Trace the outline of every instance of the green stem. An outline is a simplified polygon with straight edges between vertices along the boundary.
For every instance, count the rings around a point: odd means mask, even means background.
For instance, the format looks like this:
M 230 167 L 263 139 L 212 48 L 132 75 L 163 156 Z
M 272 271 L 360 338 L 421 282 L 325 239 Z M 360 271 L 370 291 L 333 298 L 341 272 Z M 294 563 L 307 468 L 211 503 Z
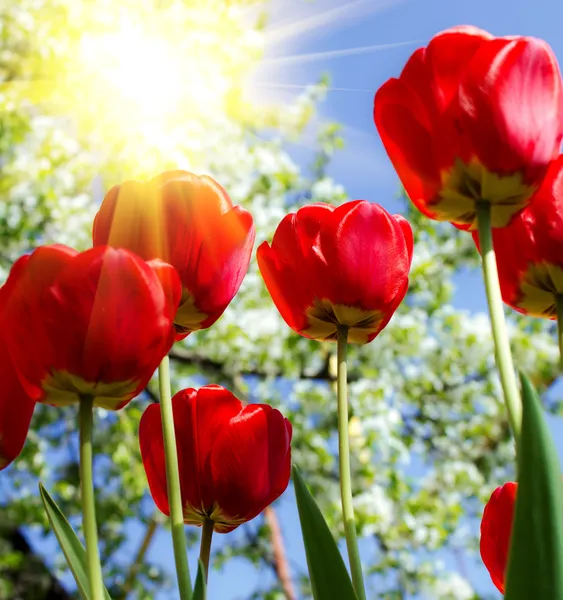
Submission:
M 477 207 L 477 215 L 479 239 L 481 251 L 483 271 L 495 347 L 495 356 L 509 419 L 517 447 L 519 442 L 522 417 L 522 410 L 520 396 L 517 385 L 506 325 L 500 288 L 495 254 L 493 246 L 491 222 L 491 208 L 489 202 L 478 202 Z
M 104 600 L 104 591 L 101 566 L 98 548 L 98 538 L 95 509 L 93 474 L 92 432 L 93 420 L 93 397 L 85 396 L 80 398 L 79 409 L 80 455 L 80 469 L 81 491 L 83 514 L 83 528 L 86 544 L 87 566 L 91 600 Z
M 339 326 L 337 336 L 337 394 L 340 482 L 342 506 L 347 547 L 353 584 L 358 600 L 366 600 L 361 563 L 357 540 L 352 493 L 350 458 L 347 386 L 347 365 L 346 361 L 348 328 L 343 326 Z
M 177 450 L 171 396 L 169 356 L 165 356 L 159 367 L 159 387 L 166 469 L 167 488 L 170 511 L 170 521 L 178 583 L 181 600 L 191 600 L 192 590 L 187 555 L 183 516 Z
M 558 340 L 560 355 L 560 368 L 563 373 L 563 295 L 557 295 L 556 298 L 557 320 L 558 334 Z
M 204 567 L 205 582 L 207 583 L 208 579 L 209 565 L 212 537 L 214 529 L 214 522 L 209 519 L 205 519 L 203 523 L 199 557 Z

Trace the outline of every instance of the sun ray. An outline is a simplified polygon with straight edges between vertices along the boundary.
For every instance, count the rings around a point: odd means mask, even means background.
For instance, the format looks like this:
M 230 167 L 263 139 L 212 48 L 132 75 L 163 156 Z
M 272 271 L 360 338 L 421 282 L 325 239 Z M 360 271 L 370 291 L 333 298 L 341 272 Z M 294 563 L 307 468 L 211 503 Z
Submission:
M 284 65 L 308 62 L 326 59 L 336 58 L 373 52 L 394 48 L 418 44 L 423 42 L 423 40 L 409 40 L 407 41 L 396 42 L 335 50 L 331 50 L 312 53 L 288 56 L 263 60 L 264 66 L 270 67 L 274 65 Z
M 307 90 L 314 86 L 310 84 L 273 83 L 271 82 L 254 82 L 248 85 L 251 87 L 260 87 L 277 89 L 300 90 Z M 327 92 L 334 91 L 358 92 L 374 94 L 373 89 L 361 88 L 353 88 L 333 87 L 329 86 L 322 89 Z
M 119 153 L 125 169 L 152 172 L 157 164 L 168 168 L 176 147 L 182 147 L 191 162 L 206 159 L 197 137 L 226 118 L 238 123 L 300 132 L 313 112 L 315 103 L 326 92 L 373 95 L 373 90 L 359 86 L 306 85 L 288 78 L 275 77 L 275 67 L 356 55 L 415 44 L 415 40 L 300 54 L 291 48 L 291 38 L 307 38 L 312 31 L 326 32 L 398 4 L 405 0 L 353 0 L 338 6 L 338 0 L 329 0 L 333 7 L 300 20 L 293 12 L 283 11 L 293 22 L 263 30 L 254 28 L 255 14 L 244 15 L 243 0 L 233 0 L 233 5 L 218 14 L 206 0 L 195 0 L 189 11 L 175 12 L 172 7 L 149 11 L 132 0 L 127 0 L 125 9 L 108 2 L 109 15 L 102 18 L 93 6 L 60 29 L 57 24 L 51 24 L 65 50 L 63 58 L 56 56 L 38 71 L 29 71 L 30 80 L 0 83 L 0 93 L 9 92 L 18 101 L 42 104 L 48 112 L 64 115 L 78 133 L 109 156 Z M 282 41 L 278 51 L 288 56 L 262 58 L 264 46 Z M 287 95 L 298 96 L 295 109 L 287 111 Z M 316 145 L 312 138 L 306 141 L 312 148 Z
M 375 13 L 400 3 L 405 0 L 354 0 L 347 3 L 285 25 L 281 25 L 276 28 L 270 29 L 266 32 L 268 44 L 277 44 L 305 33 L 310 33 L 321 28 L 339 26 L 365 15 Z

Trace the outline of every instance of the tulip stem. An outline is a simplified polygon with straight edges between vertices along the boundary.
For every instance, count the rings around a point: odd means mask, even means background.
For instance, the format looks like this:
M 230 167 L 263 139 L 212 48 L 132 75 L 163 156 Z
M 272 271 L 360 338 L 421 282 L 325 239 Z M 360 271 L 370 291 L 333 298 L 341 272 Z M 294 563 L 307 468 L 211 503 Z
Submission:
M 558 340 L 560 355 L 560 369 L 563 373 L 563 295 L 557 295 L 556 298 L 557 322 L 558 334 Z
M 210 554 L 213 533 L 214 531 L 214 522 L 210 519 L 205 519 L 203 523 L 201 540 L 200 545 L 200 553 L 199 557 L 203 565 L 205 582 L 207 583 L 208 579 Z
M 169 357 L 165 356 L 162 360 L 158 370 L 160 399 L 166 470 L 167 489 L 170 509 L 170 522 L 178 584 L 181 600 L 190 600 L 192 595 L 192 589 L 187 558 L 186 542 L 185 538 L 177 450 L 171 396 L 170 373 Z
M 344 326 L 338 326 L 337 335 L 337 396 L 340 482 L 341 495 L 345 534 L 353 586 L 359 600 L 366 600 L 361 562 L 358 546 L 354 513 L 352 492 L 350 458 L 347 386 L 347 364 L 346 360 L 348 333 L 348 328 Z
M 80 397 L 79 410 L 80 474 L 83 515 L 83 528 L 86 544 L 87 566 L 91 600 L 104 600 L 104 591 L 101 566 L 98 547 L 98 536 L 95 509 L 95 503 L 93 477 L 93 462 L 92 439 L 93 417 L 93 397 L 89 396 Z
M 511 428 L 518 448 L 522 418 L 522 409 L 519 391 L 517 385 L 504 313 L 495 254 L 493 246 L 491 219 L 491 207 L 489 202 L 477 202 L 477 216 L 479 239 L 481 251 L 483 272 L 495 348 L 495 356 Z

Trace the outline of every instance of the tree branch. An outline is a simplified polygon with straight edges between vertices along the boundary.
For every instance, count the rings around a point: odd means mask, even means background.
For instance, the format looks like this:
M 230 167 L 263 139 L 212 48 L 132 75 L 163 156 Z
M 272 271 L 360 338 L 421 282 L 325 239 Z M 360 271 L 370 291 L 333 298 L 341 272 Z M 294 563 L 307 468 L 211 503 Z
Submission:
M 132 590 L 135 582 L 136 577 L 144 561 L 146 553 L 158 527 L 158 522 L 154 516 L 148 521 L 146 530 L 134 560 L 130 567 L 126 578 L 122 588 L 122 593 L 121 600 L 124 600 Z
M 170 359 L 179 363 L 198 367 L 203 370 L 211 371 L 226 376 L 230 376 L 225 370 L 225 363 L 194 352 L 174 348 L 169 353 Z M 300 373 L 298 379 L 335 381 L 335 376 L 329 372 L 329 362 L 330 354 L 328 354 L 324 363 L 318 371 L 312 374 Z M 273 372 L 269 372 L 256 368 L 251 368 L 238 373 L 241 376 L 255 376 L 264 378 L 269 377 L 284 377 L 283 371 Z
M 276 512 L 272 505 L 265 509 L 264 514 L 265 520 L 270 530 L 270 539 L 272 544 L 273 556 L 273 566 L 283 591 L 287 600 L 296 600 L 296 597 L 293 585 L 289 565 L 286 556 L 283 538 Z
M 152 403 L 159 403 L 159 398 L 157 394 L 151 389 L 150 385 L 147 385 L 145 389 L 144 388 L 144 392 L 148 398 Z

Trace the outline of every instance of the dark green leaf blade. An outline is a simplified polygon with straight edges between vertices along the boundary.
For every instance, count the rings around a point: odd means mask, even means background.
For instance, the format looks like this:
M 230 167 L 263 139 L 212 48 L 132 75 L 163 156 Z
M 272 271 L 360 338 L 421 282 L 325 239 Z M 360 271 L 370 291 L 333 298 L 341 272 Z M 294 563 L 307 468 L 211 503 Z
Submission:
M 50 495 L 41 483 L 39 485 L 40 493 L 47 516 L 51 526 L 58 540 L 67 562 L 72 572 L 81 596 L 85 600 L 89 600 L 90 596 L 89 591 L 89 585 L 87 567 L 86 551 L 66 518 Z M 106 600 L 112 600 L 105 586 L 104 591 Z
M 198 559 L 198 568 L 192 598 L 192 600 L 206 600 L 206 586 L 204 573 L 205 573 L 204 567 L 202 561 Z
M 518 486 L 505 596 L 506 600 L 529 600 L 533 598 L 549 600 L 563 600 L 563 485 L 557 452 L 543 414 L 542 408 L 536 393 L 526 376 L 521 375 L 522 388 L 523 416 L 521 439 L 518 450 Z
M 338 548 L 321 512 L 306 486 L 297 468 L 293 465 L 293 480 L 298 507 L 299 515 L 313 594 L 315 600 L 357 600 L 347 569 Z

